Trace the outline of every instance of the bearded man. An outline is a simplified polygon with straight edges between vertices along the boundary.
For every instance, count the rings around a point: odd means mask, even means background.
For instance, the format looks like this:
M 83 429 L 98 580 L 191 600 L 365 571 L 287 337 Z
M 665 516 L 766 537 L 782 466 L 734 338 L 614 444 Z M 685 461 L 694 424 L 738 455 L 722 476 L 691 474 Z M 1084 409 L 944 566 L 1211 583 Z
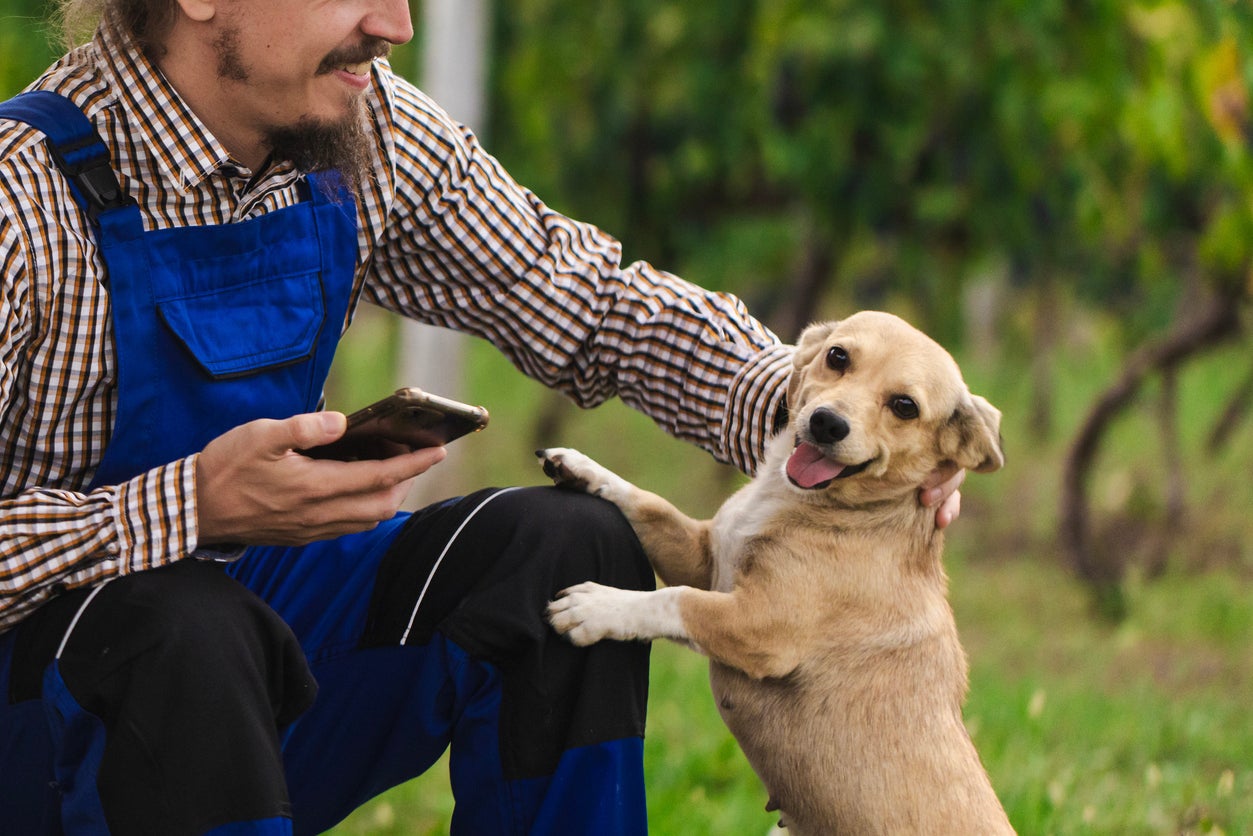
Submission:
M 298 452 L 339 438 L 346 418 L 320 409 L 322 388 L 338 339 L 361 301 L 490 340 L 523 371 L 588 407 L 617 394 L 671 432 L 750 472 L 781 412 L 790 351 L 729 296 L 707 292 L 644 263 L 622 265 L 617 241 L 556 213 L 514 182 L 467 131 L 385 63 L 389 47 L 413 35 L 406 0 L 68 0 L 61 12 L 71 27 L 86 20 L 95 33 L 0 110 L 0 775 L 0 832 L 18 834 L 277 834 L 322 832 L 370 797 L 427 769 L 450 745 L 455 833 L 644 833 L 642 747 L 648 647 L 614 642 L 579 650 L 556 637 L 543 621 L 544 604 L 559 588 L 588 579 L 619 587 L 650 588 L 654 577 L 628 525 L 607 502 L 550 488 L 488 489 L 407 515 L 397 511 L 413 481 L 444 458 L 438 447 L 375 461 L 329 462 Z M 946 522 L 956 513 L 960 474 L 938 473 L 920 497 Z

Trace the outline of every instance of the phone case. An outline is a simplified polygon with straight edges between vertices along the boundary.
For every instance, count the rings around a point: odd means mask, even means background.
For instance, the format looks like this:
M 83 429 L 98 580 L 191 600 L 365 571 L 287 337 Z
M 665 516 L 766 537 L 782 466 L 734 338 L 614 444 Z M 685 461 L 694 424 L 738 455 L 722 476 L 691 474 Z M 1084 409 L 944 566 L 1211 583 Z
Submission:
M 489 415 L 486 409 L 428 393 L 414 386 L 397 390 L 391 395 L 348 416 L 348 427 L 343 437 L 332 444 L 303 451 L 312 457 L 345 460 L 382 459 L 415 449 L 444 445 L 464 435 L 482 430 L 488 423 Z

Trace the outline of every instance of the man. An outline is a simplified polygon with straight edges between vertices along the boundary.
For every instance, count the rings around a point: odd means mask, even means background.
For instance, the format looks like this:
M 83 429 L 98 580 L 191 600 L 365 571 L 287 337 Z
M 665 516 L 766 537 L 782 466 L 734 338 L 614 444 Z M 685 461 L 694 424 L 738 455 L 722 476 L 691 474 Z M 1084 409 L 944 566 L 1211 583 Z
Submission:
M 489 339 L 522 370 L 588 406 L 617 394 L 674 433 L 749 471 L 780 413 L 790 353 L 733 298 L 704 291 L 644 264 L 621 266 L 619 244 L 598 230 L 557 215 L 512 181 L 475 140 L 380 59 L 413 31 L 405 0 L 106 0 L 94 39 L 70 53 L 3 110 L 0 132 L 0 694 L 0 833 L 281 834 L 322 832 L 375 793 L 423 771 L 451 744 L 456 833 L 633 833 L 645 831 L 641 757 L 648 649 L 614 642 L 581 651 L 558 639 L 543 622 L 543 603 L 559 588 L 582 579 L 646 589 L 653 576 L 626 523 L 607 503 L 550 488 L 487 490 L 406 516 L 395 513 L 413 480 L 443 459 L 439 448 L 372 462 L 316 461 L 297 452 L 339 438 L 345 417 L 316 409 L 336 342 L 360 300 Z M 940 474 L 922 495 L 944 525 L 956 514 L 960 474 Z M 67 20 L 83 16 L 81 0 L 64 0 Z

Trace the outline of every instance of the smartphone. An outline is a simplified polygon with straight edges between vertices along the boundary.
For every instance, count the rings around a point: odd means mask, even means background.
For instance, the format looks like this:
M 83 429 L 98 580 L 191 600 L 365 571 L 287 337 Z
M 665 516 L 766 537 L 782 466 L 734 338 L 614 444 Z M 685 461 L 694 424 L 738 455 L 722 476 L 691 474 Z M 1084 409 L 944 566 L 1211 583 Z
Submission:
M 385 458 L 425 447 L 442 446 L 459 437 L 482 430 L 488 423 L 489 413 L 483 406 L 474 406 L 431 394 L 415 387 L 397 389 L 393 394 L 348 415 L 346 433 L 334 443 L 300 451 L 313 458 L 349 461 Z

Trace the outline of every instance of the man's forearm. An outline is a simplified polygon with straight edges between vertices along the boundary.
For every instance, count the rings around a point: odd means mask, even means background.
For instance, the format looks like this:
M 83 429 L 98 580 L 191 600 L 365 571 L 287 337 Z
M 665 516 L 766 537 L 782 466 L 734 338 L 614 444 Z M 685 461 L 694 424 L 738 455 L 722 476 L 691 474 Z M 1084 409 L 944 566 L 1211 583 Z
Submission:
M 109 577 L 158 566 L 186 556 L 195 546 L 193 492 L 191 458 L 145 472 L 121 485 L 106 487 L 87 493 L 39 488 L 33 488 L 0 501 L 0 631 L 8 628 L 58 591 L 92 584 Z

